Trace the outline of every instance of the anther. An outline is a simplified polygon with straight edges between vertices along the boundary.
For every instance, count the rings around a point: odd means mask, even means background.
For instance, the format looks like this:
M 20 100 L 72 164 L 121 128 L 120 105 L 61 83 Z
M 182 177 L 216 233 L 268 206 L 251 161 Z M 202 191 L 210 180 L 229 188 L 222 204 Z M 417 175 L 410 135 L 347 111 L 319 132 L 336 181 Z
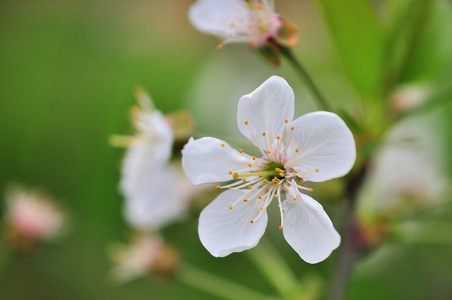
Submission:
M 247 165 L 250 167 L 253 165 L 249 164 Z
M 299 150 L 298 147 L 297 149 L 296 147 L 295 152 L 297 152 L 298 154 Z
M 278 194 L 277 196 L 275 193 L 274 198 L 278 198 Z
M 288 120 L 286 118 L 285 121 L 286 125 L 288 122 Z
M 263 208 L 263 207 L 261 207 L 260 209 L 262 212 Z
M 275 171 L 279 172 L 283 171 L 279 168 L 277 167 L 276 166 Z
M 298 199 L 295 197 L 292 199 L 295 201 Z
M 259 25 L 260 30 L 261 29 L 265 26 L 261 23 Z
M 276 137 L 279 141 L 280 137 L 280 136 L 276 136 Z
M 231 186 L 228 186 L 228 189 L 231 189 Z
M 243 150 L 241 149 L 238 150 L 240 151 L 238 152 L 243 153 Z
M 267 179 L 264 179 L 263 182 L 266 183 L 267 183 Z
M 250 184 L 248 188 L 251 189 L 254 187 L 251 185 Z
M 231 175 L 234 173 L 231 171 L 227 172 Z
M 319 172 L 319 169 L 315 169 L 315 172 Z
M 221 147 L 224 147 L 225 145 L 226 144 L 221 144 Z
M 279 230 L 281 230 L 282 232 L 283 228 L 282 226 L 281 226 L 279 226 Z
M 243 199 L 244 202 L 247 202 L 249 200 L 247 199 Z
M 252 221 L 251 219 L 250 223 L 254 223 L 253 219 Z
M 246 178 L 243 178 L 242 181 L 245 182 L 246 182 Z
M 291 127 L 292 132 L 294 129 L 294 127 Z
M 232 206 L 229 206 L 229 209 L 232 210 Z
M 266 136 L 266 133 L 264 131 L 262 135 L 265 136 Z
M 282 177 L 285 175 L 281 172 L 280 174 L 279 172 L 279 176 Z
M 276 179 L 274 177 L 271 181 L 273 182 L 271 183 L 275 183 L 276 181 Z
M 313 192 L 313 188 L 309 188 L 308 192 L 309 190 L 309 192 Z
M 251 158 L 254 160 L 256 160 L 256 157 L 254 156 Z
M 248 121 L 247 120 L 243 123 L 246 125 L 248 125 Z
M 222 44 L 218 45 L 215 47 L 219 50 L 220 50 L 224 47 L 221 45 Z
M 262 197 L 260 196 L 257 197 L 260 199 L 262 199 Z
M 276 186 L 279 187 L 280 187 L 280 183 L 276 183 Z
M 238 173 L 234 173 L 233 176 L 234 179 L 237 179 L 239 177 Z
M 269 150 L 266 152 L 269 154 L 272 152 Z
M 222 188 L 219 186 L 220 185 L 216 186 L 216 189 L 220 190 Z
M 296 172 L 292 172 L 292 175 L 295 176 L 296 176 Z

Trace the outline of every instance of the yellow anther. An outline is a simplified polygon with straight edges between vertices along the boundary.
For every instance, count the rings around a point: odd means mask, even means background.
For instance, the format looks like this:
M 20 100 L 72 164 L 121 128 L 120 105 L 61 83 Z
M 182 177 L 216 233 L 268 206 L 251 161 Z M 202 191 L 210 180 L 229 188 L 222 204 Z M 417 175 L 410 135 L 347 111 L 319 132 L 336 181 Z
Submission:
M 308 192 L 309 190 L 309 192 L 313 192 L 313 188 L 309 188 Z
M 279 230 L 281 230 L 282 232 L 283 228 L 282 226 L 281 226 L 279 226 Z
M 220 185 L 216 186 L 216 189 L 220 190 L 222 188 L 219 186 Z
M 292 199 L 295 201 L 298 199 L 295 197 Z
M 260 196 L 257 197 L 260 199 L 262 199 L 262 197 Z
M 251 158 L 254 160 L 256 160 L 256 157 L 254 156 Z
M 263 208 L 263 207 L 261 207 L 260 209 L 262 212 Z
M 231 189 L 231 186 L 228 186 L 228 189 Z
M 247 120 L 243 123 L 246 125 L 248 125 L 248 121 Z
M 292 132 L 294 129 L 294 127 L 291 127 Z
M 241 149 L 238 150 L 240 151 L 238 152 L 243 153 L 243 150 Z
M 259 175 L 259 178 L 262 178 L 262 175 Z
M 262 29 L 264 26 L 263 22 L 262 24 L 261 22 L 258 27 L 260 28 L 258 29 Z
M 295 176 L 296 176 L 296 172 L 292 172 L 292 175 Z
M 225 145 L 226 144 L 221 144 L 221 147 L 224 147 Z
M 220 50 L 224 47 L 220 44 L 215 47 L 219 50 Z
M 252 189 L 254 187 L 251 185 L 250 184 L 249 189 Z
M 280 174 L 279 172 L 279 176 L 282 177 L 285 175 L 281 172 Z
M 277 196 L 275 193 L 274 198 L 278 198 L 278 194 Z
M 319 172 L 319 169 L 315 169 L 315 172 Z
M 276 182 L 276 179 L 273 179 L 271 180 L 273 184 L 274 183 Z
M 265 136 L 266 136 L 266 133 L 264 131 L 262 135 Z
M 275 175 L 273 179 L 276 180 L 278 179 Z
M 272 152 L 269 150 L 266 152 L 269 154 Z
M 280 183 L 276 183 L 276 186 L 279 187 L 280 185 Z
M 247 199 L 243 199 L 244 202 L 247 202 L 249 200 Z
M 286 125 L 288 122 L 288 120 L 286 118 L 285 121 Z
M 242 181 L 245 182 L 246 182 L 246 178 L 243 178 Z
M 237 179 L 239 177 L 238 173 L 234 173 L 233 176 L 234 179 Z
M 299 150 L 298 147 L 297 149 L 296 147 L 295 152 L 297 152 L 298 154 Z
M 252 167 L 251 163 L 249 163 L 248 166 L 251 167 Z
M 279 141 L 280 137 L 280 136 L 276 136 L 276 137 Z
M 232 206 L 229 206 L 230 211 L 232 208 Z
M 234 173 L 231 171 L 227 172 L 231 175 Z
M 224 37 L 220 37 L 217 39 L 221 42 L 222 42 L 226 39 Z
M 262 6 L 258 6 L 256 7 L 260 10 L 264 10 L 264 7 Z
M 252 221 L 251 219 L 250 223 L 254 223 L 253 219 Z
M 267 183 L 267 179 L 264 179 L 263 182 L 266 183 Z
M 283 171 L 279 168 L 277 167 L 276 166 L 275 171 L 279 172 Z

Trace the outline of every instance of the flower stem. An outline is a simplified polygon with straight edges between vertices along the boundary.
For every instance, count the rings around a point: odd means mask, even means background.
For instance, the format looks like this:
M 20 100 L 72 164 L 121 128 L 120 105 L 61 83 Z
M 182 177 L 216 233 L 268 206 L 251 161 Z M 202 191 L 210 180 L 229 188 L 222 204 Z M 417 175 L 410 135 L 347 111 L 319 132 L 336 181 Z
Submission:
M 308 88 L 314 97 L 320 109 L 328 111 L 332 111 L 330 106 L 315 84 L 314 82 L 305 69 L 302 64 L 298 61 L 289 48 L 283 46 L 277 45 L 282 54 L 291 64 L 305 83 Z
M 182 282 L 193 287 L 221 298 L 234 300 L 235 299 L 274 299 L 270 297 L 236 283 L 223 278 L 218 277 L 208 272 L 200 270 L 190 265 L 184 264 L 184 265 L 176 276 Z
M 248 256 L 261 272 L 273 286 L 285 299 L 289 299 L 295 294 L 301 295 L 302 291 L 300 284 L 285 260 L 273 246 L 269 242 L 262 239 L 257 247 L 246 252 Z
M 368 169 L 368 162 L 364 162 L 359 169 L 348 177 L 346 193 L 346 207 L 344 213 L 344 219 L 346 222 L 342 236 L 344 241 L 341 247 L 342 248 L 336 270 L 334 276 L 332 286 L 329 297 L 332 300 L 341 300 L 345 298 L 346 290 L 350 275 L 357 258 L 361 243 L 360 239 L 359 230 L 356 220 L 356 209 L 357 195 L 366 177 Z

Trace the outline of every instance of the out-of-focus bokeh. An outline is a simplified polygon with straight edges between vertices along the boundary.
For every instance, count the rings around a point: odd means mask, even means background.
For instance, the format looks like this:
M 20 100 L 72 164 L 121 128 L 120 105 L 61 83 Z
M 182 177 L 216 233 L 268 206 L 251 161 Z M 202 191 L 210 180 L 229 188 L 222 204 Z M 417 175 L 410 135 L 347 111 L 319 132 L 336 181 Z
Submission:
M 117 241 L 127 241 L 130 231 L 122 216 L 122 197 L 118 191 L 121 161 L 124 151 L 109 145 L 108 139 L 111 134 L 127 134 L 131 132 L 129 109 L 135 102 L 132 91 L 138 85 L 150 92 L 156 107 L 165 113 L 186 109 L 193 114 L 199 134 L 227 138 L 240 146 L 246 142 L 239 134 L 236 124 L 236 108 L 240 96 L 249 93 L 270 76 L 276 74 L 286 78 L 295 91 L 297 115 L 318 109 L 308 91 L 287 63 L 277 69 L 268 65 L 245 45 L 226 45 L 222 51 L 216 50 L 217 40 L 196 31 L 188 21 L 187 12 L 192 1 L 158 1 L 154 0 L 110 1 L 49 0 L 27 1 L 2 0 L 0 4 L 0 189 L 2 193 L 10 183 L 43 189 L 54 197 L 69 216 L 67 234 L 53 243 L 42 245 L 31 253 L 18 253 L 0 272 L 0 298 L 8 299 L 213 299 L 210 295 L 176 281 L 147 277 L 123 284 L 116 283 L 111 276 L 112 265 L 108 257 L 109 248 Z M 451 97 L 450 80 L 452 73 L 452 5 L 450 1 L 432 0 L 377 1 L 353 0 L 348 1 L 332 0 L 276 1 L 276 11 L 299 27 L 299 44 L 293 49 L 325 95 L 336 108 L 359 113 L 359 104 L 370 108 L 374 99 L 382 99 L 405 86 L 413 86 L 445 100 L 443 104 L 421 113 L 420 126 L 437 139 L 428 140 L 430 152 L 414 157 L 423 161 L 415 172 L 425 172 L 425 179 L 406 189 L 437 192 L 438 180 L 444 186 L 432 203 L 414 214 L 406 213 L 406 220 L 393 235 L 359 260 L 351 276 L 348 299 L 452 299 L 452 195 L 447 190 L 452 173 L 452 105 L 445 101 Z M 276 292 L 243 254 L 236 254 L 220 259 L 212 257 L 199 242 L 197 231 L 198 206 L 194 206 L 188 219 L 165 228 L 162 232 L 168 243 L 178 249 L 183 259 L 193 265 L 273 296 Z M 323 289 L 329 289 L 339 251 L 318 265 L 310 265 L 302 261 L 284 240 L 279 228 L 276 208 L 265 235 L 289 263 L 294 273 L 304 282 L 315 282 L 319 278 L 323 279 Z M 316 188 L 316 197 L 325 207 L 337 229 L 342 227 L 342 205 L 331 201 L 340 190 L 336 180 Z M 392 183 L 370 183 L 362 194 L 362 211 L 389 196 L 379 190 Z M 384 178 L 384 163 L 392 173 L 390 157 L 373 170 Z M 0 211 L 4 215 L 6 205 L 3 196 Z M 410 207 L 412 202 L 406 201 L 399 205 Z M 411 101 L 404 98 L 399 106 Z

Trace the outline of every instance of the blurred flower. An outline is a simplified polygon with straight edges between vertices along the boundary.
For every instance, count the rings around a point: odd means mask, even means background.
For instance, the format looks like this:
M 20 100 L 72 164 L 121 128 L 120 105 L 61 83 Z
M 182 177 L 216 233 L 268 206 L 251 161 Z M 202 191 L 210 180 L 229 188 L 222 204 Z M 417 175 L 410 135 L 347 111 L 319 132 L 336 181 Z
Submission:
M 113 272 L 115 279 L 122 282 L 131 280 L 149 273 L 153 273 L 162 277 L 167 277 L 173 274 L 177 268 L 179 263 L 179 256 L 170 248 L 169 248 L 159 236 L 152 234 L 136 234 L 129 245 L 119 245 L 111 251 L 111 258 L 115 265 Z
M 274 4 L 274 0 L 231 0 L 227 1 L 219 0 L 199 0 L 192 5 L 189 11 L 189 18 L 194 27 L 200 31 L 208 34 L 212 34 L 220 37 L 221 43 L 217 48 L 222 48 L 223 44 L 239 42 L 248 43 L 251 47 L 260 49 L 262 53 L 266 57 L 274 64 L 279 64 L 279 59 L 280 53 L 275 45 L 292 46 L 297 42 L 296 26 L 288 22 L 275 13 Z
M 258 147 L 262 155 L 261 159 L 245 154 L 242 149 L 238 151 L 232 149 L 225 141 L 209 137 L 196 140 L 191 139 L 183 150 L 182 164 L 185 172 L 193 184 L 228 181 L 236 181 L 216 188 L 228 188 L 202 211 L 199 222 L 199 234 L 202 243 L 211 254 L 217 257 L 223 257 L 233 252 L 239 252 L 254 247 L 262 236 L 267 225 L 267 208 L 273 199 L 278 200 L 281 216 L 281 228 L 285 238 L 302 259 L 310 263 L 317 263 L 327 258 L 340 243 L 340 237 L 322 206 L 311 197 L 301 193 L 300 190 L 313 191 L 302 185 L 308 181 L 319 182 L 343 176 L 349 172 L 355 162 L 356 152 L 353 136 L 347 126 L 337 115 L 327 112 L 316 112 L 307 114 L 293 121 L 294 109 L 294 97 L 292 89 L 282 77 L 272 76 L 252 93 L 244 96 L 240 100 L 238 108 L 238 126 L 242 134 Z
M 415 108 L 421 104 L 426 100 L 429 93 L 429 89 L 425 86 L 417 85 L 405 85 L 400 87 L 394 91 L 390 98 L 390 104 L 393 111 L 399 113 L 404 113 L 410 110 Z
M 62 234 L 66 220 L 64 213 L 51 202 L 49 198 L 33 191 L 28 191 L 20 187 L 14 187 L 7 192 L 6 199 L 7 204 L 5 218 L 8 237 L 11 242 L 23 250 L 28 250 L 37 242 L 50 240 L 56 238 Z
M 127 220 L 134 228 L 141 230 L 156 230 L 181 216 L 188 209 L 189 199 L 193 196 L 194 190 L 186 178 L 178 168 L 169 164 L 174 140 L 173 128 L 169 124 L 181 124 L 178 118 L 174 118 L 170 121 L 160 112 L 154 109 L 151 99 L 141 89 L 137 91 L 137 96 L 140 107 L 132 110 L 134 124 L 136 131 L 136 136 L 126 138 L 115 136 L 112 142 L 117 144 L 125 140 L 128 147 L 123 163 L 120 188 L 126 199 L 124 212 Z

